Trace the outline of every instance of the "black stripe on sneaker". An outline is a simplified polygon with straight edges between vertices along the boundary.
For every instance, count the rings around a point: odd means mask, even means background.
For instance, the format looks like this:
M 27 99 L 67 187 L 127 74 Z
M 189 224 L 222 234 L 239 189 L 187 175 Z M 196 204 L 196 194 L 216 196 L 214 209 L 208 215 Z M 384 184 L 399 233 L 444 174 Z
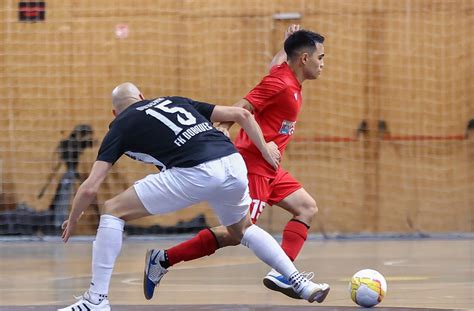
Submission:
M 84 306 L 86 311 L 91 311 L 89 307 L 84 303 L 83 302 L 83 306 Z

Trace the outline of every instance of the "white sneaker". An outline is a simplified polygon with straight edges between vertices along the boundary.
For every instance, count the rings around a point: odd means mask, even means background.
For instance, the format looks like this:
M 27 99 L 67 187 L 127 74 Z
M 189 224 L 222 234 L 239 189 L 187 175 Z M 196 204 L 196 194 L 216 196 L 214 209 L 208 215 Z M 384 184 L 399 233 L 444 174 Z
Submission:
M 329 284 L 323 283 L 315 283 L 310 281 L 314 275 L 313 273 L 304 274 L 300 273 L 294 273 L 289 279 L 296 293 L 298 293 L 300 297 L 306 300 L 311 303 L 315 301 L 319 303 L 323 302 L 330 290 Z
M 109 311 L 111 310 L 109 302 L 107 298 L 105 298 L 98 303 L 100 304 L 95 304 L 90 301 L 90 297 L 88 292 L 87 292 L 82 296 L 78 297 L 74 297 L 79 300 L 75 303 L 71 305 L 61 309 L 57 309 L 57 311 Z
M 164 275 L 169 271 L 160 265 L 160 261 L 164 256 L 164 250 L 159 250 L 151 249 L 146 252 L 144 275 L 143 284 L 143 288 L 144 294 L 146 299 L 150 300 L 153 296 L 155 287 L 159 286 L 159 284 Z

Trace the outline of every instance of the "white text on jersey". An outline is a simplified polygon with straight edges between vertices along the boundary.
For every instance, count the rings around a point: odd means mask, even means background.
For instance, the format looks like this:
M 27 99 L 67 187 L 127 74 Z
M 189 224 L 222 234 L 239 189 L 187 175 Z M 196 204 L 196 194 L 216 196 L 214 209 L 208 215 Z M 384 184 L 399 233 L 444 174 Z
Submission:
M 177 146 L 181 146 L 183 145 L 190 139 L 197 134 L 208 131 L 213 129 L 213 128 L 210 124 L 206 122 L 207 123 L 201 123 L 189 128 L 181 133 L 180 134 L 174 141 L 174 142 Z

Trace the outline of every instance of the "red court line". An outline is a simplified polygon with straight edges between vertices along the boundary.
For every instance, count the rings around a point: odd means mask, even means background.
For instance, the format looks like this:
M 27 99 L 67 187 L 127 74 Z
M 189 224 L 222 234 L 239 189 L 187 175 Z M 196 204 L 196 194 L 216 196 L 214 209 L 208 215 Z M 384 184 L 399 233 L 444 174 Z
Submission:
M 456 135 L 447 135 L 443 136 L 437 135 L 386 135 L 382 137 L 382 141 L 462 141 L 467 139 L 466 135 L 462 134 Z M 358 138 L 351 137 L 331 136 L 317 136 L 313 137 L 298 137 L 293 140 L 299 142 L 355 142 L 361 140 Z
M 297 142 L 354 142 L 359 140 L 357 138 L 349 137 L 329 136 L 323 136 L 321 137 L 299 137 L 295 138 L 296 143 Z
M 463 134 L 459 134 L 457 135 L 448 135 L 444 136 L 432 135 L 409 135 L 405 136 L 397 135 L 385 135 L 382 140 L 393 141 L 451 141 L 449 140 L 461 141 L 466 139 L 466 136 Z

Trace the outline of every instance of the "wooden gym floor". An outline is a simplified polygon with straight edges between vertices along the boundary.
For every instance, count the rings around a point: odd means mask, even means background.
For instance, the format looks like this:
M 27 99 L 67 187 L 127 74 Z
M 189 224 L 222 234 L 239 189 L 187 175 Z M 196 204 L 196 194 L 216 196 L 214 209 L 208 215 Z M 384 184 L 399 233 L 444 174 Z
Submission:
M 310 304 L 304 301 L 291 299 L 279 293 L 267 290 L 262 284 L 262 277 L 270 270 L 242 246 L 222 249 L 212 256 L 191 262 L 178 264 L 166 275 L 151 301 L 147 301 L 142 295 L 142 277 L 145 251 L 149 248 L 164 248 L 174 245 L 189 236 L 169 238 L 126 238 L 113 275 L 109 297 L 113 310 L 156 310 L 160 311 L 179 310 L 234 310 L 238 311 L 261 310 L 277 310 L 281 311 L 318 309 L 323 310 L 360 310 L 351 301 L 348 292 L 348 282 L 351 275 L 360 269 L 373 268 L 385 275 L 388 285 L 387 297 L 375 310 L 459 310 L 474 310 L 474 238 L 414 239 L 384 239 L 328 240 L 310 239 L 295 263 L 300 270 L 315 271 L 317 280 L 331 284 L 331 292 L 323 304 Z M 90 280 L 91 238 L 75 239 L 65 245 L 55 238 L 43 241 L 0 240 L 0 311 L 23 310 L 54 310 L 75 302 L 73 295 L 81 295 L 88 286 Z

